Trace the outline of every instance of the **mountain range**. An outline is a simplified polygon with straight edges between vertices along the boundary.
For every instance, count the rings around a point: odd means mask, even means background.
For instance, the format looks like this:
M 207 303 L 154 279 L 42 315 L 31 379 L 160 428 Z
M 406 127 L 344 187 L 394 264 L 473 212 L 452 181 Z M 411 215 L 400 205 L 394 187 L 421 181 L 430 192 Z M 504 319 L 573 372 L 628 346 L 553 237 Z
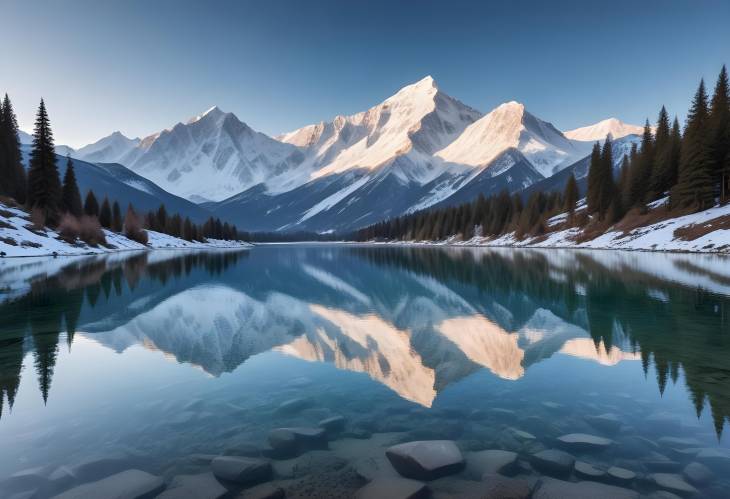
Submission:
M 523 104 L 508 101 L 485 115 L 443 92 L 430 76 L 404 88 L 366 111 L 314 124 L 272 138 L 253 129 L 234 115 L 217 107 L 148 137 L 131 139 L 117 132 L 68 154 L 91 163 L 118 163 L 172 194 L 199 204 L 201 208 L 250 231 L 313 231 L 322 233 L 351 230 L 385 219 L 437 205 L 460 203 L 505 189 L 514 194 L 536 184 L 554 185 L 546 180 L 566 171 L 574 171 L 589 154 L 593 142 L 609 136 L 631 143 L 643 129 L 612 118 L 593 125 L 564 132 L 527 111 Z

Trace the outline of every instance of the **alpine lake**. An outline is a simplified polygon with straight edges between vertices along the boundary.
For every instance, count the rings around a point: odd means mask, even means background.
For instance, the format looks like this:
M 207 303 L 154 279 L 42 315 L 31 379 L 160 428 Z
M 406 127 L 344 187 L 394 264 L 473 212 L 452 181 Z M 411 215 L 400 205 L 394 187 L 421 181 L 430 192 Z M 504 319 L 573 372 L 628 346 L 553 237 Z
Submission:
M 281 244 L 234 251 L 176 251 L 128 252 L 80 257 L 0 259 L 0 498 L 280 497 L 293 498 L 619 498 L 730 497 L 730 258 L 714 255 L 605 251 L 464 248 L 340 244 Z

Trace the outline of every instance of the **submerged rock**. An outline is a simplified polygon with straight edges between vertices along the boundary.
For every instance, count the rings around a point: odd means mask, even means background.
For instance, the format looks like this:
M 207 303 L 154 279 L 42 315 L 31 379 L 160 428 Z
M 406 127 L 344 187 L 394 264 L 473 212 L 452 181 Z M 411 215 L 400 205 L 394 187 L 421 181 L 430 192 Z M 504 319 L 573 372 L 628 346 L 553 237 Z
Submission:
M 706 466 L 697 462 L 691 462 L 683 470 L 682 475 L 691 483 L 700 486 L 708 484 L 714 477 L 714 473 Z
M 200 499 L 218 499 L 222 497 L 227 493 L 227 489 L 219 483 L 211 472 L 191 475 L 178 475 L 174 477 L 164 492 L 157 497 L 157 499 L 187 499 L 191 498 Z
M 602 437 L 581 433 L 571 433 L 557 438 L 558 442 L 564 447 L 577 452 L 592 452 L 603 451 L 612 445 L 613 441 Z
M 121 472 L 100 480 L 75 487 L 55 497 L 55 499 L 79 499 L 102 498 L 137 499 L 153 497 L 164 489 L 164 482 L 162 478 L 150 474 L 143 471 L 133 469 Z
M 483 451 L 468 453 L 466 457 L 467 466 L 467 470 L 471 476 L 477 479 L 481 478 L 483 474 L 492 474 L 496 473 L 505 474 L 510 474 L 516 469 L 517 453 L 509 451 L 499 450 L 485 450 Z
M 482 478 L 483 485 L 480 489 L 480 499 L 526 499 L 530 496 L 531 490 L 530 485 L 524 479 L 511 478 L 496 474 L 487 473 Z
M 569 482 L 550 478 L 546 478 L 541 481 L 537 490 L 533 495 L 533 499 L 639 499 L 639 494 L 632 490 L 590 481 L 574 482 Z
M 659 488 L 684 496 L 692 496 L 698 492 L 696 488 L 688 483 L 679 474 L 661 473 L 656 473 L 649 476 L 649 480 L 655 484 Z
M 421 480 L 431 480 L 458 472 L 464 467 L 465 461 L 459 449 L 453 441 L 445 440 L 435 441 L 419 441 L 409 442 L 393 446 L 387 449 L 386 456 L 398 473 L 405 477 Z
M 266 483 L 244 490 L 238 497 L 238 499 L 285 499 L 285 494 L 284 489 L 274 484 Z
M 422 482 L 405 478 L 397 477 L 392 477 L 388 478 L 381 478 L 374 480 L 356 492 L 356 499 L 419 499 L 428 497 L 429 493 L 427 486 Z
M 280 428 L 270 431 L 268 437 L 268 441 L 274 452 L 281 457 L 289 456 L 293 456 L 308 450 L 323 449 L 327 449 L 327 441 L 325 429 L 317 428 L 311 428 L 298 427 L 294 428 Z
M 323 429 L 330 434 L 335 434 L 344 430 L 346 422 L 345 418 L 341 416 L 334 416 L 321 420 L 318 424 L 319 427 Z
M 581 461 L 576 461 L 574 465 L 574 471 L 575 475 L 581 478 L 588 480 L 603 480 L 606 476 L 606 471 L 599 469 L 588 463 Z
M 620 419 L 614 414 L 610 413 L 606 413 L 596 416 L 587 416 L 585 419 L 591 426 L 605 433 L 613 435 L 619 432 L 622 424 Z
M 272 464 L 277 477 L 292 478 L 296 478 L 311 474 L 333 471 L 341 469 L 347 465 L 348 461 L 340 457 L 329 451 L 315 450 L 306 453 L 296 458 L 282 461 L 277 461 Z
M 533 466 L 540 471 L 549 475 L 561 477 L 569 476 L 574 466 L 575 458 L 571 455 L 562 451 L 554 449 L 548 449 L 532 455 L 530 461 Z
M 219 456 L 212 461 L 211 466 L 214 476 L 219 479 L 243 484 L 260 482 L 270 478 L 272 469 L 270 462 L 266 460 L 257 458 L 230 456 Z
M 611 466 L 607 471 L 607 476 L 610 481 L 617 484 L 626 486 L 630 484 L 636 479 L 637 475 L 633 471 L 623 468 L 615 466 Z

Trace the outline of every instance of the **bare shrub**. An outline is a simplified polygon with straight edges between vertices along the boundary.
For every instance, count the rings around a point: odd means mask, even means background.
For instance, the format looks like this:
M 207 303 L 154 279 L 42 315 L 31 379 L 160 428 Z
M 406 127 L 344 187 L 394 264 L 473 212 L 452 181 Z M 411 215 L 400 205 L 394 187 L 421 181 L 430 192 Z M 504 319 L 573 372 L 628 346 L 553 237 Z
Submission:
M 124 235 L 128 238 L 141 244 L 147 244 L 148 240 L 148 235 L 143 226 L 142 221 L 134 210 L 131 205 L 130 205 L 125 216 L 124 223 Z
M 105 235 L 97 218 L 98 217 L 83 215 L 79 221 L 79 238 L 86 243 L 92 246 L 97 246 L 100 244 L 106 244 L 106 240 Z
M 79 220 L 73 215 L 66 213 L 62 217 L 57 230 L 61 239 L 66 242 L 72 244 L 76 242 L 77 238 L 79 238 L 81 229 Z

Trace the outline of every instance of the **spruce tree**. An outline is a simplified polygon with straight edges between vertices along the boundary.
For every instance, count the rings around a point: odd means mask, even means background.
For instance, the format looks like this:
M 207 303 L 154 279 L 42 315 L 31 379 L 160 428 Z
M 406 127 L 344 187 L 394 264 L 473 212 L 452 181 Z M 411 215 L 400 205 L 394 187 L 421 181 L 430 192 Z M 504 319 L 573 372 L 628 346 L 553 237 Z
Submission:
M 46 108 L 43 100 L 41 100 L 36 119 L 33 141 L 29 164 L 27 197 L 26 202 L 31 209 L 37 209 L 41 210 L 48 225 L 53 227 L 58 223 L 61 205 L 61 186 L 54 147 L 53 136 Z
M 720 196 L 723 201 L 727 199 L 730 194 L 728 190 L 728 181 L 725 170 L 726 162 L 730 153 L 730 91 L 726 67 L 723 66 L 717 80 L 710 106 L 709 115 L 709 144 L 711 159 L 711 168 L 714 179 L 716 194 Z
M 658 116 L 656 131 L 655 135 L 653 165 L 651 173 L 650 201 L 660 198 L 668 189 L 671 185 L 666 185 L 668 163 L 671 146 L 670 127 L 668 113 L 663 105 Z
M 709 113 L 707 96 L 703 80 L 702 80 L 695 95 L 687 117 L 687 121 L 681 147 L 678 181 L 671 193 L 671 203 L 673 207 L 692 207 L 699 210 L 712 206 L 714 199 L 714 195 L 711 154 L 709 149 L 708 130 Z
M 574 213 L 577 201 L 579 196 L 577 183 L 574 174 L 571 174 L 567 181 L 563 196 L 564 200 L 564 208 L 568 213 L 572 215 Z
M 27 187 L 26 182 L 26 173 L 22 163 L 18 133 L 17 119 L 14 112 L 12 104 L 6 93 L 0 107 L 0 192 L 13 198 L 20 204 L 25 203 Z
M 604 219 L 615 196 L 615 185 L 613 175 L 613 164 L 612 143 L 609 135 L 606 139 L 601 153 L 599 171 L 600 180 L 599 191 L 599 219 Z
M 587 200 L 587 209 L 589 214 L 598 212 L 600 208 L 601 194 L 601 154 L 601 149 L 600 145 L 597 141 L 593 147 L 591 155 L 587 183 L 588 183 L 586 196 Z
M 123 220 L 121 214 L 120 206 L 117 201 L 114 201 L 112 208 L 112 229 L 114 232 L 121 233 L 123 226 Z
M 69 156 L 67 156 L 67 160 L 66 171 L 64 177 L 62 191 L 62 207 L 64 211 L 76 217 L 80 217 L 83 213 L 82 203 L 80 194 L 77 183 L 73 162 Z
M 106 195 L 99 211 L 99 222 L 101 226 L 107 229 L 111 229 L 112 225 L 112 212 L 110 203 Z
M 84 213 L 88 216 L 97 217 L 98 219 L 99 213 L 99 205 L 95 195 L 90 189 L 87 193 L 84 204 Z
M 636 164 L 632 165 L 630 193 L 631 206 L 643 206 L 650 197 L 652 171 L 654 164 L 654 140 L 648 120 L 646 120 L 642 137 L 641 147 L 637 159 Z

